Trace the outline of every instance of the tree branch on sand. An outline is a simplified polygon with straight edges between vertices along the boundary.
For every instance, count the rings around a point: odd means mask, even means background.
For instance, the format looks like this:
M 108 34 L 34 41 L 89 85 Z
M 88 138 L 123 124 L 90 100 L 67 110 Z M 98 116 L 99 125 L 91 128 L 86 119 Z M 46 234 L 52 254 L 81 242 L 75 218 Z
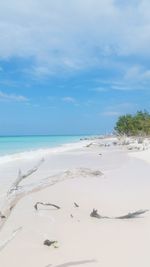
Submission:
M 50 176 L 47 178 L 42 179 L 36 183 L 20 185 L 22 181 L 26 179 L 34 173 L 38 171 L 39 168 L 44 161 L 43 158 L 35 167 L 23 174 L 19 170 L 19 174 L 17 178 L 10 188 L 4 200 L 2 208 L 0 210 L 0 229 L 1 231 L 3 227 L 7 221 L 12 211 L 20 200 L 21 199 L 25 196 L 35 192 L 40 191 L 47 187 L 52 186 L 67 179 L 72 179 L 77 177 L 81 177 L 93 176 L 93 177 L 102 175 L 102 172 L 101 172 L 97 170 L 93 170 L 85 168 L 81 168 L 77 169 L 64 171 L 60 173 Z
M 149 211 L 150 210 L 140 210 L 133 212 L 127 214 L 122 216 L 116 217 L 109 217 L 100 215 L 97 210 L 93 209 L 93 210 L 90 215 L 92 217 L 100 219 L 132 219 L 136 218 L 145 213 Z
M 90 216 L 98 219 L 102 219 L 106 218 L 107 219 L 111 217 L 108 217 L 100 215 L 96 209 L 92 209 L 94 210 L 91 212 Z
M 34 173 L 38 171 L 39 168 L 44 161 L 43 158 L 35 167 L 29 170 L 24 174 L 23 175 L 21 171 L 20 170 L 17 178 L 8 191 L 6 197 L 0 210 L 0 230 L 3 230 L 2 229 L 9 218 L 11 214 L 12 211 L 20 200 L 25 196 L 38 191 L 42 190 L 47 187 L 54 185 L 59 182 L 61 182 L 67 179 L 70 179 L 75 178 L 79 176 L 87 177 L 88 176 L 101 176 L 102 174 L 100 171 L 83 168 L 72 170 L 65 171 L 41 180 L 39 182 L 31 184 L 25 185 L 20 185 L 22 181 L 26 179 Z M 21 229 L 22 228 L 18 228 L 18 229 L 14 231 L 10 237 L 0 245 L 0 251 L 12 240 Z M 57 206 L 49 203 L 47 204 L 58 208 L 61 208 Z M 43 203 L 37 203 L 38 206 L 38 204 L 42 204 L 46 205 Z
M 79 265 L 91 263 L 95 263 L 98 261 L 94 260 L 86 260 L 82 261 L 75 261 L 69 262 L 62 264 L 56 265 L 53 267 L 67 267 Z M 44 267 L 49 267 L 53 265 L 50 264 Z
M 35 167 L 27 171 L 27 173 L 23 174 L 22 174 L 21 170 L 19 170 L 18 177 L 12 185 L 9 191 L 8 190 L 8 195 L 14 191 L 18 189 L 19 185 L 22 181 L 30 176 L 38 170 L 41 165 L 44 161 L 44 159 L 42 159 Z
M 35 209 L 38 210 L 38 205 L 49 206 L 51 206 L 57 209 L 62 209 L 57 205 L 49 203 L 37 202 L 34 206 Z
M 79 208 L 79 205 L 75 202 L 74 201 L 74 206 L 75 208 Z
M 140 215 L 144 214 L 150 210 L 137 210 L 139 211 L 131 212 L 130 214 L 130 212 L 127 214 L 123 216 L 115 217 L 115 219 L 131 219 L 136 218 Z
M 6 246 L 9 242 L 11 242 L 22 229 L 22 227 L 19 228 L 14 231 L 13 232 L 9 238 L 1 243 L 0 246 L 0 251 L 2 251 Z

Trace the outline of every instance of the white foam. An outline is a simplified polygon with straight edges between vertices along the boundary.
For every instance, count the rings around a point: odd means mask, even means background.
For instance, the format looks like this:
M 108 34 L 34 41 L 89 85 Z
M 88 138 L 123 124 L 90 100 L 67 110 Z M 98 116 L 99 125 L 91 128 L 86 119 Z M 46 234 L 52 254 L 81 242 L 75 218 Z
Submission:
M 40 149 L 27 151 L 18 153 L 10 154 L 4 156 L 0 156 L 0 164 L 2 164 L 18 160 L 31 159 L 40 158 L 45 156 L 48 155 L 56 153 L 61 153 L 66 151 L 75 150 L 80 148 L 87 144 L 87 141 L 80 141 L 78 142 L 65 144 L 57 147 L 49 148 L 42 148 Z

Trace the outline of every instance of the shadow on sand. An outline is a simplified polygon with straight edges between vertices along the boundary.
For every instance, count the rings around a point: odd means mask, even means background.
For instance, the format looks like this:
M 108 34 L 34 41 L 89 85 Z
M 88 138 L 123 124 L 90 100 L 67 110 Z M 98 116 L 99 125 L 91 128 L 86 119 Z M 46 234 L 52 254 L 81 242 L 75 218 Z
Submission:
M 68 267 L 73 266 L 80 265 L 84 264 L 98 262 L 95 260 L 87 260 L 83 261 L 78 261 L 68 262 L 63 264 L 52 266 L 55 267 Z M 53 265 L 50 265 L 52 264 L 48 265 L 45 267 L 49 267 Z

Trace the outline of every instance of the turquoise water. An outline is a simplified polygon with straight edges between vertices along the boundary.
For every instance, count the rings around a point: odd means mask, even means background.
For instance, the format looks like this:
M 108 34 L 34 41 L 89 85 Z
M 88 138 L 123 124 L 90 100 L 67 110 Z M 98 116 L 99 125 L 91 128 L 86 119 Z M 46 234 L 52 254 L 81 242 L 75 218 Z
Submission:
M 54 147 L 67 143 L 76 142 L 80 140 L 83 136 L 10 136 L 8 137 L 0 137 L 0 156 L 17 153 L 21 152 L 34 150 L 44 148 L 49 148 Z

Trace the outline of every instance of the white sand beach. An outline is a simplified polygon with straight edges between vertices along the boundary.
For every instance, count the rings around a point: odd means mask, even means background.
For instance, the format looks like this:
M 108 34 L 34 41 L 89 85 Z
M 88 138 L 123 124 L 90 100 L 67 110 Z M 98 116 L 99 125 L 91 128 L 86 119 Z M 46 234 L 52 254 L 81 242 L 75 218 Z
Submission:
M 25 0 L 0 0 L 0 7 L 0 267 L 150 267 L 150 58 L 150 0 Z
M 0 246 L 11 237 L 13 231 L 21 227 L 23 227 L 16 235 L 0 252 L 0 267 L 66 267 L 77 266 L 96 267 L 100 266 L 105 267 L 150 267 L 149 249 L 150 243 L 150 211 L 136 218 L 130 219 L 115 219 L 114 217 L 121 216 L 128 213 L 143 209 L 150 209 L 150 151 L 129 152 L 120 146 L 112 146 L 108 147 L 98 146 L 85 147 L 91 142 L 87 140 L 73 145 L 66 145 L 65 148 L 54 149 L 50 151 L 18 156 L 12 160 L 0 160 L 0 202 L 2 204 L 8 190 L 17 177 L 18 170 L 20 169 L 24 172 L 34 167 L 41 158 L 44 158 L 44 162 L 34 174 L 23 181 L 20 185 L 27 185 L 39 183 L 42 179 L 55 176 L 54 185 L 37 191 L 31 194 L 27 194 L 20 200 L 12 211 L 8 219 L 0 232 Z M 37 210 L 33 207 L 37 202 L 51 203 L 60 206 L 60 210 L 53 207 L 39 205 Z M 97 209 L 100 215 L 111 217 L 111 219 L 104 218 L 99 219 L 89 216 L 93 209 Z M 47 239 L 52 241 L 57 240 L 57 247 L 51 246 L 49 247 L 42 244 Z M 60 176 L 56 174 L 62 173 L 67 170 L 68 171 L 63 181 L 60 181 Z M 79 207 L 75 207 L 74 202 L 78 204 Z M 95 171 L 100 171 L 104 175 L 97 175 L 101 173 Z

